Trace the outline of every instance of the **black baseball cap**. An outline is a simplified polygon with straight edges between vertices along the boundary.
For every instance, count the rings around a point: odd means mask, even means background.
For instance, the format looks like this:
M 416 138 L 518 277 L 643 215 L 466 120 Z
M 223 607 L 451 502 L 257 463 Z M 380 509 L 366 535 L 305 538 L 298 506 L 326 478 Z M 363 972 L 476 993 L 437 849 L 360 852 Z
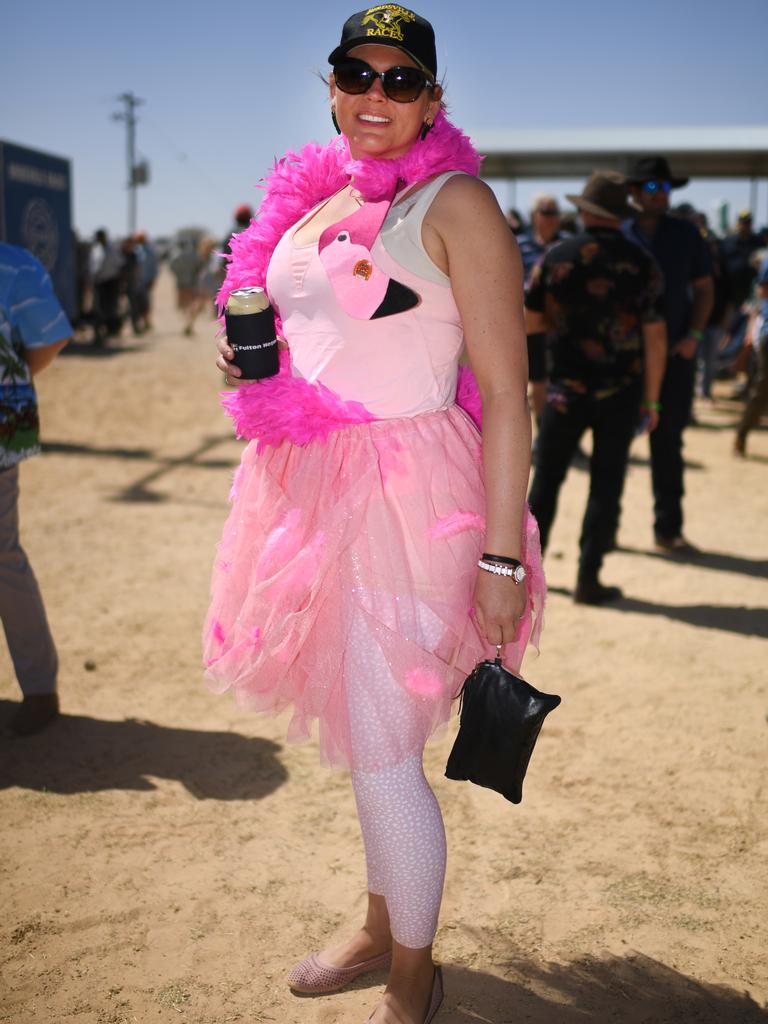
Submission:
M 387 3 L 374 6 L 351 16 L 344 24 L 340 43 L 329 56 L 329 63 L 333 65 L 341 61 L 351 48 L 369 43 L 394 47 L 408 54 L 434 80 L 437 75 L 437 63 L 434 30 L 428 21 L 406 8 L 397 4 Z

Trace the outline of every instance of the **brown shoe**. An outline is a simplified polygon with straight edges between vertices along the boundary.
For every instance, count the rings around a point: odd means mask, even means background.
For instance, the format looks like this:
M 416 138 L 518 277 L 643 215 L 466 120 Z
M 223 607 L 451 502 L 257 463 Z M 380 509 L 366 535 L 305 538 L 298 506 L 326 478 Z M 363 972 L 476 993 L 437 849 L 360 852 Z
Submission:
M 619 587 L 603 585 L 595 578 L 577 582 L 573 597 L 574 602 L 578 604 L 595 605 L 600 605 L 617 601 L 622 599 L 623 593 Z
M 681 535 L 668 538 L 655 535 L 655 547 L 658 552 L 670 554 L 685 557 L 694 556 L 700 554 L 700 550 L 694 545 Z
M 28 736 L 40 732 L 59 716 L 59 703 L 58 696 L 56 692 L 48 694 L 25 696 L 21 704 L 10 722 L 10 729 L 16 736 Z

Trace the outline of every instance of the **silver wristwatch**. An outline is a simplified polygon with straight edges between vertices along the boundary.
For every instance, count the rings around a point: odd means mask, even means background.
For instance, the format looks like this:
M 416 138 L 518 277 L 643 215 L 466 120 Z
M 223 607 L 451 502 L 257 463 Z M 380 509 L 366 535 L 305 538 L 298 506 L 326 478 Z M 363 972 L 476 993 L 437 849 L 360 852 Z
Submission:
M 479 568 L 497 575 L 512 577 L 515 583 L 519 585 L 525 581 L 527 577 L 526 568 L 519 562 L 514 565 L 508 565 L 494 564 L 480 559 L 477 564 Z

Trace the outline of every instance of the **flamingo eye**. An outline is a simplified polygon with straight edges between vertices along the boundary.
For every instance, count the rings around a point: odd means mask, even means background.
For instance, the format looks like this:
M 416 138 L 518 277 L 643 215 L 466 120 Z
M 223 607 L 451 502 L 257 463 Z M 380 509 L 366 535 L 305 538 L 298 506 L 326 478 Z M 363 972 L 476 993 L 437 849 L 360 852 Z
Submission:
M 346 233 L 342 232 L 337 237 L 337 241 L 343 242 L 348 240 L 348 236 Z

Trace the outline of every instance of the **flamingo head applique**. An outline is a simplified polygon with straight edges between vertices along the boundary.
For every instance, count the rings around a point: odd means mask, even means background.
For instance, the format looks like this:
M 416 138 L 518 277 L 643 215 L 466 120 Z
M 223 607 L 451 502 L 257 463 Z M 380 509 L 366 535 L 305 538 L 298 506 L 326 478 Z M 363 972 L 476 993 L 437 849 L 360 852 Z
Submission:
M 371 255 L 371 248 L 391 204 L 391 199 L 377 202 L 367 202 L 351 215 L 328 228 L 321 235 L 318 246 L 319 256 L 338 301 L 345 313 L 355 319 L 367 320 L 385 317 L 411 309 L 419 303 L 419 296 L 411 289 L 390 277 L 375 264 Z

